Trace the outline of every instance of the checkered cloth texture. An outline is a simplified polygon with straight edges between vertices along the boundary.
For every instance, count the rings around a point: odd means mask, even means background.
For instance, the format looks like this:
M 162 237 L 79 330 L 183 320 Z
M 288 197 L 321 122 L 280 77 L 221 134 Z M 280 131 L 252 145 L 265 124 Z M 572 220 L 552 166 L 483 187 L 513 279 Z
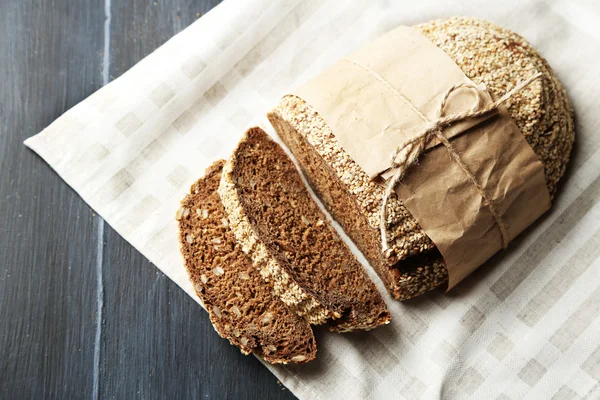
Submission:
M 196 300 L 179 252 L 175 212 L 189 187 L 215 159 L 226 158 L 245 129 L 254 124 L 267 124 L 264 115 L 291 88 L 298 85 L 362 43 L 398 25 L 408 25 L 452 15 L 464 15 L 488 19 L 519 32 L 540 50 L 557 72 L 572 99 L 577 117 L 576 145 L 568 172 L 553 209 L 501 254 L 490 261 L 449 294 L 434 292 L 404 303 L 385 297 L 394 318 L 391 325 L 362 334 L 319 334 L 318 360 L 303 366 L 267 366 L 300 399 L 533 399 L 600 399 L 600 135 L 600 3 L 593 0 L 520 1 L 417 1 L 227 0 L 120 77 L 66 113 L 44 131 L 25 143 L 45 159 L 115 230 Z M 368 267 L 382 294 L 386 291 Z

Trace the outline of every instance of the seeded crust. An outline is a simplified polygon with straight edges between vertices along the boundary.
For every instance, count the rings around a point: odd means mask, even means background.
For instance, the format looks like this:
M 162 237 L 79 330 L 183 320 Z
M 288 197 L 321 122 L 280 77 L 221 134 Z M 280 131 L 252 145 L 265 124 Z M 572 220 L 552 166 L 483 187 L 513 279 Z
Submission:
M 447 282 L 447 271 L 444 261 L 435 246 L 400 200 L 394 197 L 389 201 L 388 222 L 392 257 L 385 259 L 382 255 L 378 227 L 383 188 L 370 181 L 368 176 L 341 148 L 327 124 L 311 106 L 297 97 L 288 94 L 268 116 L 279 135 L 296 156 L 310 184 L 336 219 L 374 267 L 394 297 L 404 299 L 414 297 Z M 545 178 L 550 194 L 554 196 L 558 183 L 566 168 L 574 139 L 573 111 L 564 89 L 544 58 L 529 44 L 517 34 L 491 23 L 471 18 L 459 17 L 428 22 L 415 27 L 450 56 L 470 79 L 477 83 L 484 83 L 491 93 L 500 96 L 539 70 L 543 77 L 512 97 L 506 105 L 510 114 L 544 166 Z
M 176 216 L 179 223 L 179 239 L 185 265 L 196 292 L 207 310 L 211 321 L 218 334 L 240 349 L 243 354 L 255 353 L 271 363 L 305 363 L 315 358 L 316 344 L 311 327 L 307 321 L 298 316 L 273 295 L 271 285 L 265 282 L 236 242 L 217 192 L 224 160 L 209 166 L 204 177 L 192 185 L 190 192 L 182 202 Z
M 391 317 L 384 302 L 376 288 L 354 256 L 327 221 L 325 216 L 311 198 L 298 172 L 281 147 L 270 139 L 266 133 L 259 128 L 251 128 L 244 136 L 223 169 L 219 192 L 233 231 L 244 252 L 250 255 L 264 279 L 273 284 L 274 290 L 283 302 L 312 324 L 322 324 L 328 322 L 331 330 L 340 331 L 367 330 L 389 322 Z

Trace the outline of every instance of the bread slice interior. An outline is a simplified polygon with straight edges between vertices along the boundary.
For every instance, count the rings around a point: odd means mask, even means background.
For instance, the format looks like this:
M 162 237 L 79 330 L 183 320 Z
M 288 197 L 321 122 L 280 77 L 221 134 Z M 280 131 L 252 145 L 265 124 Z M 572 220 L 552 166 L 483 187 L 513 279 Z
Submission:
M 177 214 L 180 244 L 186 268 L 196 292 L 209 314 L 210 319 L 218 334 L 240 348 L 243 354 L 256 353 L 270 363 L 305 363 L 315 358 L 316 345 L 312 330 L 308 322 L 285 305 L 273 292 L 272 284 L 265 281 L 253 266 L 250 258 L 240 249 L 231 230 L 217 191 L 224 161 L 220 160 L 207 169 L 205 176 L 192 185 L 190 193 L 185 197 Z
M 313 324 L 331 323 L 331 330 L 346 331 L 361 329 L 370 329 L 389 322 L 391 318 L 386 305 L 379 292 L 349 248 L 345 244 L 312 198 L 293 163 L 281 147 L 259 128 L 253 128 L 247 131 L 224 167 L 219 190 L 222 202 L 227 212 L 232 230 L 265 279 L 272 283 L 275 291 L 282 300 Z

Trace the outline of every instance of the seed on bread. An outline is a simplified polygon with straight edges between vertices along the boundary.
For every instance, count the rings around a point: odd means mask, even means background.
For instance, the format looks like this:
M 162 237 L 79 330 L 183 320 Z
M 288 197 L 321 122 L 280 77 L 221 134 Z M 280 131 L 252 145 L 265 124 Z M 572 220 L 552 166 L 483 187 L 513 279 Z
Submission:
M 238 318 L 242 316 L 240 309 L 236 306 L 233 306 L 232 305 L 231 310 Z
M 267 324 L 272 321 L 273 317 L 273 314 L 269 312 L 267 312 L 262 316 L 261 321 L 263 324 Z
M 249 274 L 248 274 L 244 272 L 240 272 L 238 275 L 240 279 L 245 280 L 251 279 L 250 278 Z
M 189 215 L 189 210 L 184 207 L 181 207 L 177 210 L 176 215 L 176 219 L 179 220 Z

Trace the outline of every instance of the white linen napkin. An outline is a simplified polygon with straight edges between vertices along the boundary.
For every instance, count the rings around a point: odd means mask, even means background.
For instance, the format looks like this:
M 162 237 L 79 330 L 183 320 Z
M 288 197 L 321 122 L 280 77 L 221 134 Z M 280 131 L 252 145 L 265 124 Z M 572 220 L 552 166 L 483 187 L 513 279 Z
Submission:
M 196 298 L 180 257 L 174 215 L 189 187 L 215 159 L 226 158 L 243 131 L 254 123 L 267 125 L 264 115 L 288 89 L 301 83 L 363 42 L 401 24 L 409 25 L 440 17 L 467 15 L 493 20 L 522 34 L 546 56 L 564 83 L 577 111 L 577 146 L 564 184 L 551 212 L 512 245 L 510 249 L 488 263 L 448 295 L 435 292 L 402 304 L 385 295 L 394 319 L 392 324 L 367 333 L 320 335 L 316 362 L 302 366 L 268 367 L 298 398 L 339 399 L 397 398 L 558 399 L 600 398 L 600 123 L 600 56 L 600 5 L 592 0 L 520 1 L 415 1 L 227 0 L 120 77 L 67 112 L 44 131 L 24 143 L 46 160 L 112 227 L 192 297 Z M 386 292 L 378 279 L 374 278 L 382 292 Z

